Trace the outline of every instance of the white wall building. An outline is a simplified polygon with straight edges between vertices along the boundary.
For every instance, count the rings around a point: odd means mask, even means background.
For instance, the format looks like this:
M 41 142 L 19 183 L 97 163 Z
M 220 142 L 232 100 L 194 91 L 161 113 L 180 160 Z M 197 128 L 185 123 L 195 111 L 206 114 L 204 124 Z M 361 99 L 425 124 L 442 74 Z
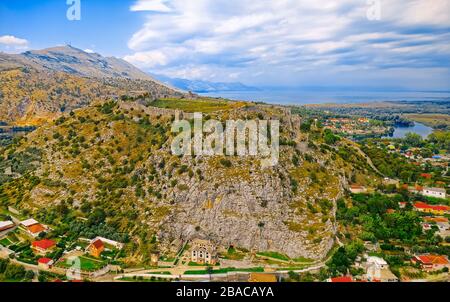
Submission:
M 208 240 L 203 240 L 197 239 L 192 242 L 191 259 L 191 261 L 196 263 L 203 264 L 214 265 L 217 261 L 217 255 L 215 246 Z
M 422 194 L 425 196 L 439 198 L 445 199 L 446 197 L 446 190 L 442 188 L 424 188 Z

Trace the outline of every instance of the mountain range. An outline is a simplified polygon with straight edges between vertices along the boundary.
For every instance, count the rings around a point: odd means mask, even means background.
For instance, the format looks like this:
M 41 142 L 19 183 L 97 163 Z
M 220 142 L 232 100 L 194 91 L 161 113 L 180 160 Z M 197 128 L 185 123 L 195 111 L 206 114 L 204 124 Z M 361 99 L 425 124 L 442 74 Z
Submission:
M 187 91 L 198 93 L 224 92 L 229 91 L 256 91 L 260 89 L 253 87 L 245 85 L 239 82 L 215 82 L 200 80 L 194 80 L 179 78 L 174 78 L 168 77 L 163 75 L 151 74 L 152 77 L 157 79 L 164 83 L 182 90 Z
M 12 54 L 0 53 L 0 116 L 0 120 L 8 123 L 22 125 L 32 125 L 39 124 L 49 119 L 53 119 L 65 111 L 80 108 L 93 102 L 119 98 L 124 95 L 147 95 L 151 99 L 184 96 L 183 92 L 163 84 L 124 60 L 112 57 L 104 57 L 95 53 L 89 53 L 71 46 L 59 46 L 42 50 L 28 51 L 21 54 Z
M 124 60 L 113 57 L 103 57 L 96 53 L 88 53 L 80 49 L 70 46 L 59 46 L 46 49 L 29 51 L 17 55 L 11 54 L 0 53 L 0 70 L 8 69 L 26 66 L 32 68 L 42 71 L 51 71 L 66 72 L 73 75 L 84 77 L 107 78 L 125 78 L 156 81 L 148 75 Z

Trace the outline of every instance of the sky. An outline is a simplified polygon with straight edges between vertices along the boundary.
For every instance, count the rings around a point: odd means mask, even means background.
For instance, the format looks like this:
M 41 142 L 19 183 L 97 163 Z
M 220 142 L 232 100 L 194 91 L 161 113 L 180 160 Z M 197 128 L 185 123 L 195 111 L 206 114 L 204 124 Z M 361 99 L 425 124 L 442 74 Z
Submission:
M 375 89 L 435 90 L 450 91 L 450 0 L 245 0 L 0 0 L 0 51 L 14 53 L 66 44 L 107 56 L 120 57 L 148 72 L 179 78 L 224 82 L 238 82 L 259 87 L 335 87 Z M 80 2 L 80 20 L 68 20 L 67 11 L 76 7 L 76 1 Z

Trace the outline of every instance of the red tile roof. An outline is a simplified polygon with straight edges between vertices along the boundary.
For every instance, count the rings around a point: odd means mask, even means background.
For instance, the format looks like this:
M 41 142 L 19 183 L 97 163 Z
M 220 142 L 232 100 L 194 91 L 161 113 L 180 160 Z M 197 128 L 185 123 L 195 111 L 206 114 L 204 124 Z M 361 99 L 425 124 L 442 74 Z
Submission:
M 35 234 L 40 233 L 46 230 L 45 227 L 40 224 L 35 224 L 30 226 L 29 225 L 28 229 L 31 233 Z
M 56 244 L 53 240 L 43 239 L 45 240 L 37 241 L 33 242 L 32 245 L 34 247 L 40 248 L 46 250 L 56 245 Z
M 362 185 L 354 184 L 349 187 L 352 189 L 364 189 L 364 187 Z
M 53 260 L 49 258 L 40 258 L 38 261 L 38 263 L 47 264 L 51 262 Z
M 92 243 L 93 246 L 97 249 L 105 248 L 104 247 L 104 246 L 103 242 L 99 239 L 98 239 L 93 242 Z
M 434 264 L 433 265 L 437 264 L 442 265 L 448 265 L 449 263 L 448 259 L 446 257 L 438 255 L 420 255 L 422 256 L 417 256 L 416 255 L 415 260 L 417 260 L 423 264 L 430 265 Z
M 443 217 L 424 217 L 425 221 L 436 222 L 447 223 L 450 221 L 447 218 Z
M 353 282 L 353 281 L 352 277 L 348 276 L 343 276 L 345 277 L 339 277 L 331 278 L 331 282 L 336 283 L 346 283 Z
M 416 202 L 414 206 L 415 208 L 420 209 L 429 209 L 437 211 L 450 211 L 450 207 L 449 206 L 439 205 L 428 205 L 427 203 L 421 202 Z
M 432 177 L 432 175 L 427 173 L 423 173 L 420 175 L 422 178 L 431 179 Z

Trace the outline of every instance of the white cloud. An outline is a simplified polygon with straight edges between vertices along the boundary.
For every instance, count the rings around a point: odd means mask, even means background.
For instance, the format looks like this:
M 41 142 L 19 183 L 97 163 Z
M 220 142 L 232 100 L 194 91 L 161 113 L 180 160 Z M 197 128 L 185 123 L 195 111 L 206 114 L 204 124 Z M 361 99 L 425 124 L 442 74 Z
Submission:
M 396 23 L 404 25 L 431 25 L 444 27 L 446 26 L 450 26 L 450 0 L 411 0 L 407 1 L 397 0 L 384 0 L 382 3 L 382 19 L 390 20 Z
M 127 41 L 132 53 L 125 59 L 141 68 L 150 68 L 154 71 L 171 76 L 223 80 L 234 78 L 238 74 L 243 81 L 276 81 L 297 84 L 302 80 L 312 78 L 308 72 L 316 72 L 319 79 L 321 74 L 338 75 L 341 71 L 358 70 L 382 70 L 396 66 L 407 68 L 425 67 L 433 68 L 443 56 L 450 55 L 449 47 L 450 35 L 441 30 L 450 27 L 448 8 L 449 0 L 381 0 L 381 21 L 367 21 L 367 11 L 369 7 L 366 0 L 325 0 L 321 1 L 301 0 L 197 0 L 193 1 L 179 0 L 140 0 L 129 9 L 133 11 L 149 11 L 145 24 Z
M 166 1 L 162 0 L 140 0 L 135 3 L 135 4 L 131 6 L 130 10 L 133 11 L 145 11 L 164 12 L 169 12 L 171 11 L 169 7 L 164 3 Z
M 167 64 L 168 62 L 168 58 L 163 52 L 159 51 L 149 51 L 145 52 L 139 52 L 132 55 L 125 56 L 124 59 L 125 60 L 131 63 L 145 68 L 149 68 L 157 66 L 162 66 Z
M 5 36 L 0 36 L 0 44 L 1 44 L 14 47 L 27 47 L 28 43 L 28 41 L 24 39 L 18 38 L 14 36 L 8 35 L 3 35 Z

